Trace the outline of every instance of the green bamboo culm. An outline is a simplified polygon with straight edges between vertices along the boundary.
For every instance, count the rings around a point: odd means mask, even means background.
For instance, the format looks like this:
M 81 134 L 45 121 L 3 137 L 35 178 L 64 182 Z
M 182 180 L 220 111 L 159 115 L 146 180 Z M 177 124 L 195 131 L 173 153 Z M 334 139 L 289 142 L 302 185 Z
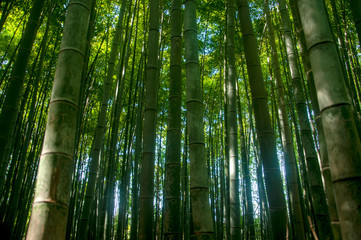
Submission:
M 332 179 L 341 229 L 343 239 L 351 240 L 361 239 L 361 213 L 360 209 L 361 201 L 361 145 L 357 131 L 351 103 L 346 92 L 345 81 L 335 43 L 329 25 L 325 8 L 322 0 L 298 0 L 298 5 L 302 23 L 304 30 L 308 51 L 314 75 L 315 84 L 322 121 L 329 161 Z
M 261 153 L 261 159 L 264 170 L 266 188 L 268 199 L 270 214 L 270 218 L 272 229 L 274 239 L 286 239 L 287 216 L 287 212 L 284 192 L 280 169 L 277 156 L 277 149 L 269 112 L 267 96 L 257 47 L 257 40 L 254 32 L 250 15 L 248 0 L 236 0 L 241 28 L 248 72 L 252 98 L 253 107 L 255 118 L 257 134 L 259 141 Z
M 181 125 L 182 87 L 182 34 L 182 12 L 181 8 L 182 4 L 181 0 L 172 0 L 171 17 L 171 46 L 170 69 L 169 103 L 167 136 L 165 186 L 165 201 L 163 223 L 164 221 L 164 235 L 165 239 L 181 239 L 180 216 L 181 207 L 180 184 L 181 162 L 181 136 L 182 138 Z
M 203 117 L 203 107 L 200 76 L 200 70 L 198 52 L 197 27 L 196 13 L 197 3 L 195 0 L 186 0 L 185 5 L 184 32 L 186 67 L 186 97 L 187 119 L 187 123 L 189 138 L 190 179 L 191 210 L 193 226 L 192 230 L 193 239 L 214 239 L 213 223 L 209 201 L 209 187 L 207 166 L 206 162 L 205 147 Z
M 150 12 L 149 19 L 149 27 L 147 56 L 147 60 L 145 74 L 145 85 L 144 83 L 145 93 L 144 125 L 143 132 L 143 158 L 140 173 L 140 194 L 139 203 L 140 207 L 139 212 L 139 239 L 145 240 L 152 239 L 153 226 L 154 222 L 153 216 L 154 178 L 155 150 L 156 144 L 156 133 L 157 111 L 158 92 L 159 84 L 159 31 L 160 9 L 159 0 L 150 0 L 149 3 Z
M 62 42 L 60 47 L 58 60 L 49 108 L 43 147 L 40 159 L 39 168 L 32 211 L 27 233 L 27 239 L 65 239 L 70 193 L 70 186 L 75 146 L 76 127 L 81 78 L 83 65 L 90 11 L 93 0 L 75 0 L 70 1 L 64 26 Z
M 227 61 L 227 68 L 228 72 L 227 77 L 227 95 L 228 99 L 227 104 L 227 121 L 229 148 L 228 147 L 229 155 L 229 175 L 230 221 L 230 233 L 231 239 L 240 239 L 241 237 L 240 203 L 239 194 L 239 169 L 238 146 L 237 110 L 236 91 L 236 84 L 237 74 L 235 60 L 235 4 L 234 0 L 227 0 Z

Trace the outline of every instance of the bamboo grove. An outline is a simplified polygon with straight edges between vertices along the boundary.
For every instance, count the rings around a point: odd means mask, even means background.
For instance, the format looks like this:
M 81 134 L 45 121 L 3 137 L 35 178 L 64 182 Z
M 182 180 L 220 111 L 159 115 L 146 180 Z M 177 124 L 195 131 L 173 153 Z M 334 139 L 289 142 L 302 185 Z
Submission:
M 166 239 L 247 239 L 251 240 L 314 239 L 361 240 L 361 48 L 361 1 L 355 0 L 202 0 L 132 0 L 0 0 L 0 231 L 2 239 L 127 239 L 157 240 Z

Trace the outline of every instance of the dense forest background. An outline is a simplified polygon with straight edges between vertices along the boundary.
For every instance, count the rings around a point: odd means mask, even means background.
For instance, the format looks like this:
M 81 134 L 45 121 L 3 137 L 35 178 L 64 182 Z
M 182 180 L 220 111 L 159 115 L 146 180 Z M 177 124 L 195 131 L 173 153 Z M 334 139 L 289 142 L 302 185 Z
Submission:
M 225 1 L 165 0 L 0 0 L 0 230 L 2 239 L 294 239 L 361 239 L 361 80 L 361 48 L 361 0 L 229 0 Z

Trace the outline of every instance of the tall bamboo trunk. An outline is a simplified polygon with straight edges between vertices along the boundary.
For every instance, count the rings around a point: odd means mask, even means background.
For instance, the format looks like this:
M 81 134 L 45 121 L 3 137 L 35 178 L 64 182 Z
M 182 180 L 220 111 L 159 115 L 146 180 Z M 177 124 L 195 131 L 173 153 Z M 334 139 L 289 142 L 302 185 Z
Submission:
M 203 117 L 203 107 L 200 76 L 200 71 L 198 53 L 197 28 L 196 11 L 197 4 L 195 0 L 186 0 L 185 5 L 184 30 L 186 69 L 186 88 L 187 125 L 189 137 L 190 180 L 191 209 L 192 221 L 192 232 L 194 239 L 214 239 L 214 234 L 212 216 L 209 201 L 209 186 L 205 151 L 205 147 Z
M 68 7 L 68 11 L 64 27 L 62 42 L 60 49 L 50 104 L 43 148 L 40 161 L 32 213 L 28 229 L 27 239 L 64 239 L 66 232 L 71 176 L 73 165 L 73 158 L 75 147 L 76 123 L 80 90 L 81 75 L 81 71 L 84 60 L 86 41 L 90 11 L 92 0 L 78 1 L 70 1 Z
M 153 225 L 154 220 L 153 219 L 154 211 L 153 207 L 154 187 L 154 169 L 155 155 L 156 133 L 157 111 L 157 105 L 159 82 L 159 62 L 158 58 L 159 52 L 159 28 L 160 12 L 159 0 L 150 0 L 150 15 L 149 17 L 150 21 L 149 26 L 148 45 L 147 64 L 145 76 L 145 104 L 144 117 L 143 140 L 143 157 L 140 176 L 140 190 L 139 235 L 139 239 L 152 239 Z
M 240 210 L 239 187 L 239 174 L 238 151 L 237 107 L 236 100 L 236 82 L 237 74 L 235 62 L 235 43 L 234 45 L 235 37 L 235 4 L 234 0 L 227 0 L 227 52 L 227 69 L 228 73 L 227 78 L 227 111 L 227 130 L 229 145 L 229 183 L 230 191 L 229 189 L 230 199 L 230 233 L 231 239 L 240 239 L 241 235 Z
M 360 187 L 361 183 L 361 144 L 357 132 L 351 104 L 346 91 L 345 81 L 337 51 L 329 26 L 326 12 L 322 0 L 299 0 L 298 5 L 302 23 L 304 30 L 309 55 L 314 75 L 318 101 L 321 113 L 326 145 L 329 158 L 332 181 L 335 190 L 335 194 L 338 213 L 340 218 L 341 231 L 344 239 L 361 239 L 361 213 L 359 209 L 361 202 L 361 191 Z
M 271 222 L 274 239 L 286 239 L 287 215 L 285 199 L 283 191 L 283 185 L 281 177 L 280 169 L 277 157 L 277 152 L 275 140 L 270 118 L 266 91 L 263 79 L 259 56 L 257 50 L 257 41 L 254 33 L 247 0 L 237 0 L 238 11 L 239 15 L 242 35 L 249 77 L 254 112 L 255 116 L 257 133 L 261 152 L 261 158 L 264 170 L 265 177 L 266 189 L 268 196 Z
M 180 205 L 181 201 L 180 190 L 181 152 L 181 116 L 182 94 L 182 74 L 181 70 L 182 56 L 182 23 L 181 25 L 182 13 L 181 6 L 182 4 L 180 0 L 172 0 L 171 19 L 171 51 L 169 99 L 168 121 L 166 159 L 165 192 L 164 227 L 164 233 L 165 239 L 181 239 L 180 218 Z

